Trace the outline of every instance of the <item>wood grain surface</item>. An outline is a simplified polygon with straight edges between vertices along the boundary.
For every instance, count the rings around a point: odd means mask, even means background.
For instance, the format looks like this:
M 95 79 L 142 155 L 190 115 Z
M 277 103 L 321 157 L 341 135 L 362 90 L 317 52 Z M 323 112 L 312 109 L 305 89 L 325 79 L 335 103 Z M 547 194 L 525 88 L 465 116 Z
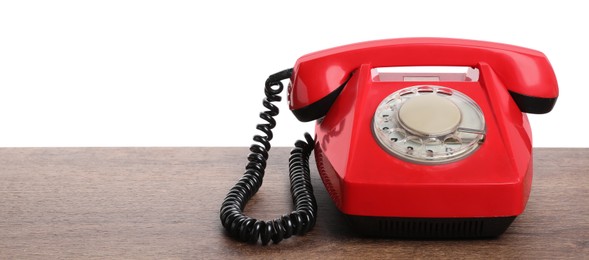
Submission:
M 2 148 L 0 152 L 0 259 L 189 259 L 250 258 L 294 259 L 315 258 L 539 258 L 547 259 L 564 258 L 588 259 L 589 255 L 589 149 L 534 149 L 535 171 L 532 192 L 526 210 L 500 238 L 488 240 L 435 240 L 429 241 L 362 238 L 354 234 L 329 198 L 313 164 L 312 177 L 319 208 L 319 216 L 315 228 L 307 235 L 286 240 L 277 245 L 266 246 L 242 244 L 227 237 L 219 221 L 218 212 L 221 202 L 229 189 L 241 176 L 248 151 L 244 148 Z M 288 148 L 273 148 L 264 185 L 248 205 L 246 212 L 257 218 L 274 218 L 291 210 L 287 170 Z

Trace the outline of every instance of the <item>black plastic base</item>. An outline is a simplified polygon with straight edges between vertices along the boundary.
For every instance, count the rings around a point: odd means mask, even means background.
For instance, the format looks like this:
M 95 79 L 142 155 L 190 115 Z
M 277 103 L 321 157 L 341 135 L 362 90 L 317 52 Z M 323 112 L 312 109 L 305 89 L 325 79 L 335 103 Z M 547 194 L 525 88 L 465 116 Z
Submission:
M 407 218 L 375 217 L 357 216 L 347 215 L 349 221 L 357 233 L 367 236 L 373 237 L 396 238 L 423 239 L 454 239 L 477 238 L 492 238 L 501 235 L 510 225 L 516 217 L 465 218 Z

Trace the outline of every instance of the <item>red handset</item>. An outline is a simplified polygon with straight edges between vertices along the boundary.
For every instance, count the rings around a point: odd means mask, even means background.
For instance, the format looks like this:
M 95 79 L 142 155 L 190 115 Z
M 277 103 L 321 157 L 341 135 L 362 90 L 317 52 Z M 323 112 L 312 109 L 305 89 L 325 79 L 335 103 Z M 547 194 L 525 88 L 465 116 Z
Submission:
M 558 96 L 556 77 L 546 57 L 541 52 L 511 45 L 469 40 L 437 38 L 406 38 L 366 42 L 338 47 L 302 56 L 293 68 L 271 75 L 266 82 L 264 107 L 268 109 L 259 115 L 267 123 L 256 125 L 262 134 L 255 136 L 244 175 L 228 194 L 219 210 L 222 224 L 231 236 L 244 242 L 268 244 L 271 240 L 276 243 L 293 235 L 303 235 L 313 227 L 317 214 L 317 206 L 312 190 L 308 158 L 313 150 L 319 173 L 327 191 L 339 210 L 348 217 L 352 226 L 358 233 L 379 237 L 444 239 L 496 237 L 502 234 L 524 210 L 530 193 L 533 171 L 531 127 L 525 113 L 546 113 L 552 110 Z M 245 205 L 261 186 L 278 109 L 273 103 L 279 101 L 284 79 L 291 79 L 288 91 L 289 107 L 300 121 L 317 120 L 314 138 L 307 134 L 306 141 L 297 141 L 289 159 L 291 190 L 295 207 L 293 211 L 271 221 L 258 220 L 242 214 Z M 427 72 L 416 74 L 399 72 L 381 75 L 377 68 L 399 66 L 466 66 L 470 72 L 448 74 Z M 476 79 L 470 74 L 471 70 L 479 72 Z
M 470 40 L 441 38 L 402 38 L 364 42 L 334 48 L 305 55 L 298 59 L 294 67 L 294 73 L 292 79 L 292 85 L 289 89 L 289 107 L 300 121 L 310 121 L 324 116 L 339 91 L 354 70 L 358 69 L 362 63 L 374 67 L 415 66 L 466 66 L 477 67 L 482 63 L 488 64 L 508 89 L 522 112 L 533 113 L 547 113 L 552 109 L 558 96 L 557 80 L 550 64 L 544 54 L 538 51 L 516 46 L 504 44 Z

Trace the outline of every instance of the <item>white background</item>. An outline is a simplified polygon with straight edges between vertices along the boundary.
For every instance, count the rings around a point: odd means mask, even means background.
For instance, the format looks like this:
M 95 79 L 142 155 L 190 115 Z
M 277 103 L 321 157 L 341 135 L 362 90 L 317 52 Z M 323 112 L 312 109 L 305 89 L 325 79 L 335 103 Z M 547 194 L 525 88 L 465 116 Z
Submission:
M 589 55 L 586 28 L 589 18 L 581 1 L 239 1 L 118 1 L 2 1 L 0 5 L 0 146 L 249 146 L 261 107 L 263 82 L 269 74 L 293 66 L 297 58 L 307 53 L 345 44 L 376 39 L 423 36 L 464 38 L 509 43 L 543 51 L 549 58 L 560 83 L 560 96 L 552 114 L 531 116 L 535 147 L 589 147 L 587 116 L 589 89 L 587 81 Z M 306 131 L 313 131 L 313 123 L 299 123 L 282 103 L 275 140 L 276 146 L 289 146 Z

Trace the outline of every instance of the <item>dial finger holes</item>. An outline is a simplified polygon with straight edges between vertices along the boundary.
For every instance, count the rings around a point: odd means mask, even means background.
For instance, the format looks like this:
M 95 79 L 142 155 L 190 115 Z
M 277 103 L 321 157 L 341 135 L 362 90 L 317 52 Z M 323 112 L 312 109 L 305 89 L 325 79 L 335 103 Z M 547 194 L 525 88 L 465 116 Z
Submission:
M 410 155 L 413 155 L 414 149 L 412 146 L 407 146 L 406 149 L 406 153 Z
M 381 112 L 380 116 L 385 123 L 392 121 L 394 116 L 394 111 L 388 109 Z
M 451 96 L 453 94 L 452 90 L 445 88 L 438 88 L 436 92 L 437 93 L 442 95 Z
M 432 93 L 434 92 L 434 88 L 430 86 L 420 86 L 422 87 L 418 87 L 417 90 L 418 93 Z
M 433 157 L 437 154 L 438 154 L 441 149 L 442 143 L 442 141 L 437 138 L 427 138 L 424 143 L 425 149 L 425 153 L 426 157 Z
M 394 129 L 394 125 L 393 122 L 389 121 L 383 121 L 381 124 L 381 128 L 379 129 L 385 133 L 389 133 Z
M 406 96 L 410 95 L 415 94 L 414 89 L 406 89 L 402 90 L 399 94 L 399 96 Z
M 444 139 L 443 144 L 444 150 L 446 153 L 447 154 L 453 154 L 455 150 L 456 151 L 459 150 L 462 146 L 462 142 L 461 138 L 455 135 L 450 135 L 445 138 Z
M 434 154 L 433 150 L 429 149 L 427 150 L 426 151 L 426 156 L 429 157 L 433 157 L 434 155 Z
M 406 134 L 404 130 L 400 129 L 397 128 L 390 132 L 390 133 L 388 136 L 389 140 L 394 143 L 398 142 L 405 139 L 406 138 Z
M 416 136 L 408 136 L 406 140 L 406 145 L 405 152 L 410 155 L 412 155 L 416 152 L 414 151 L 420 150 L 423 144 L 423 140 L 420 138 Z

